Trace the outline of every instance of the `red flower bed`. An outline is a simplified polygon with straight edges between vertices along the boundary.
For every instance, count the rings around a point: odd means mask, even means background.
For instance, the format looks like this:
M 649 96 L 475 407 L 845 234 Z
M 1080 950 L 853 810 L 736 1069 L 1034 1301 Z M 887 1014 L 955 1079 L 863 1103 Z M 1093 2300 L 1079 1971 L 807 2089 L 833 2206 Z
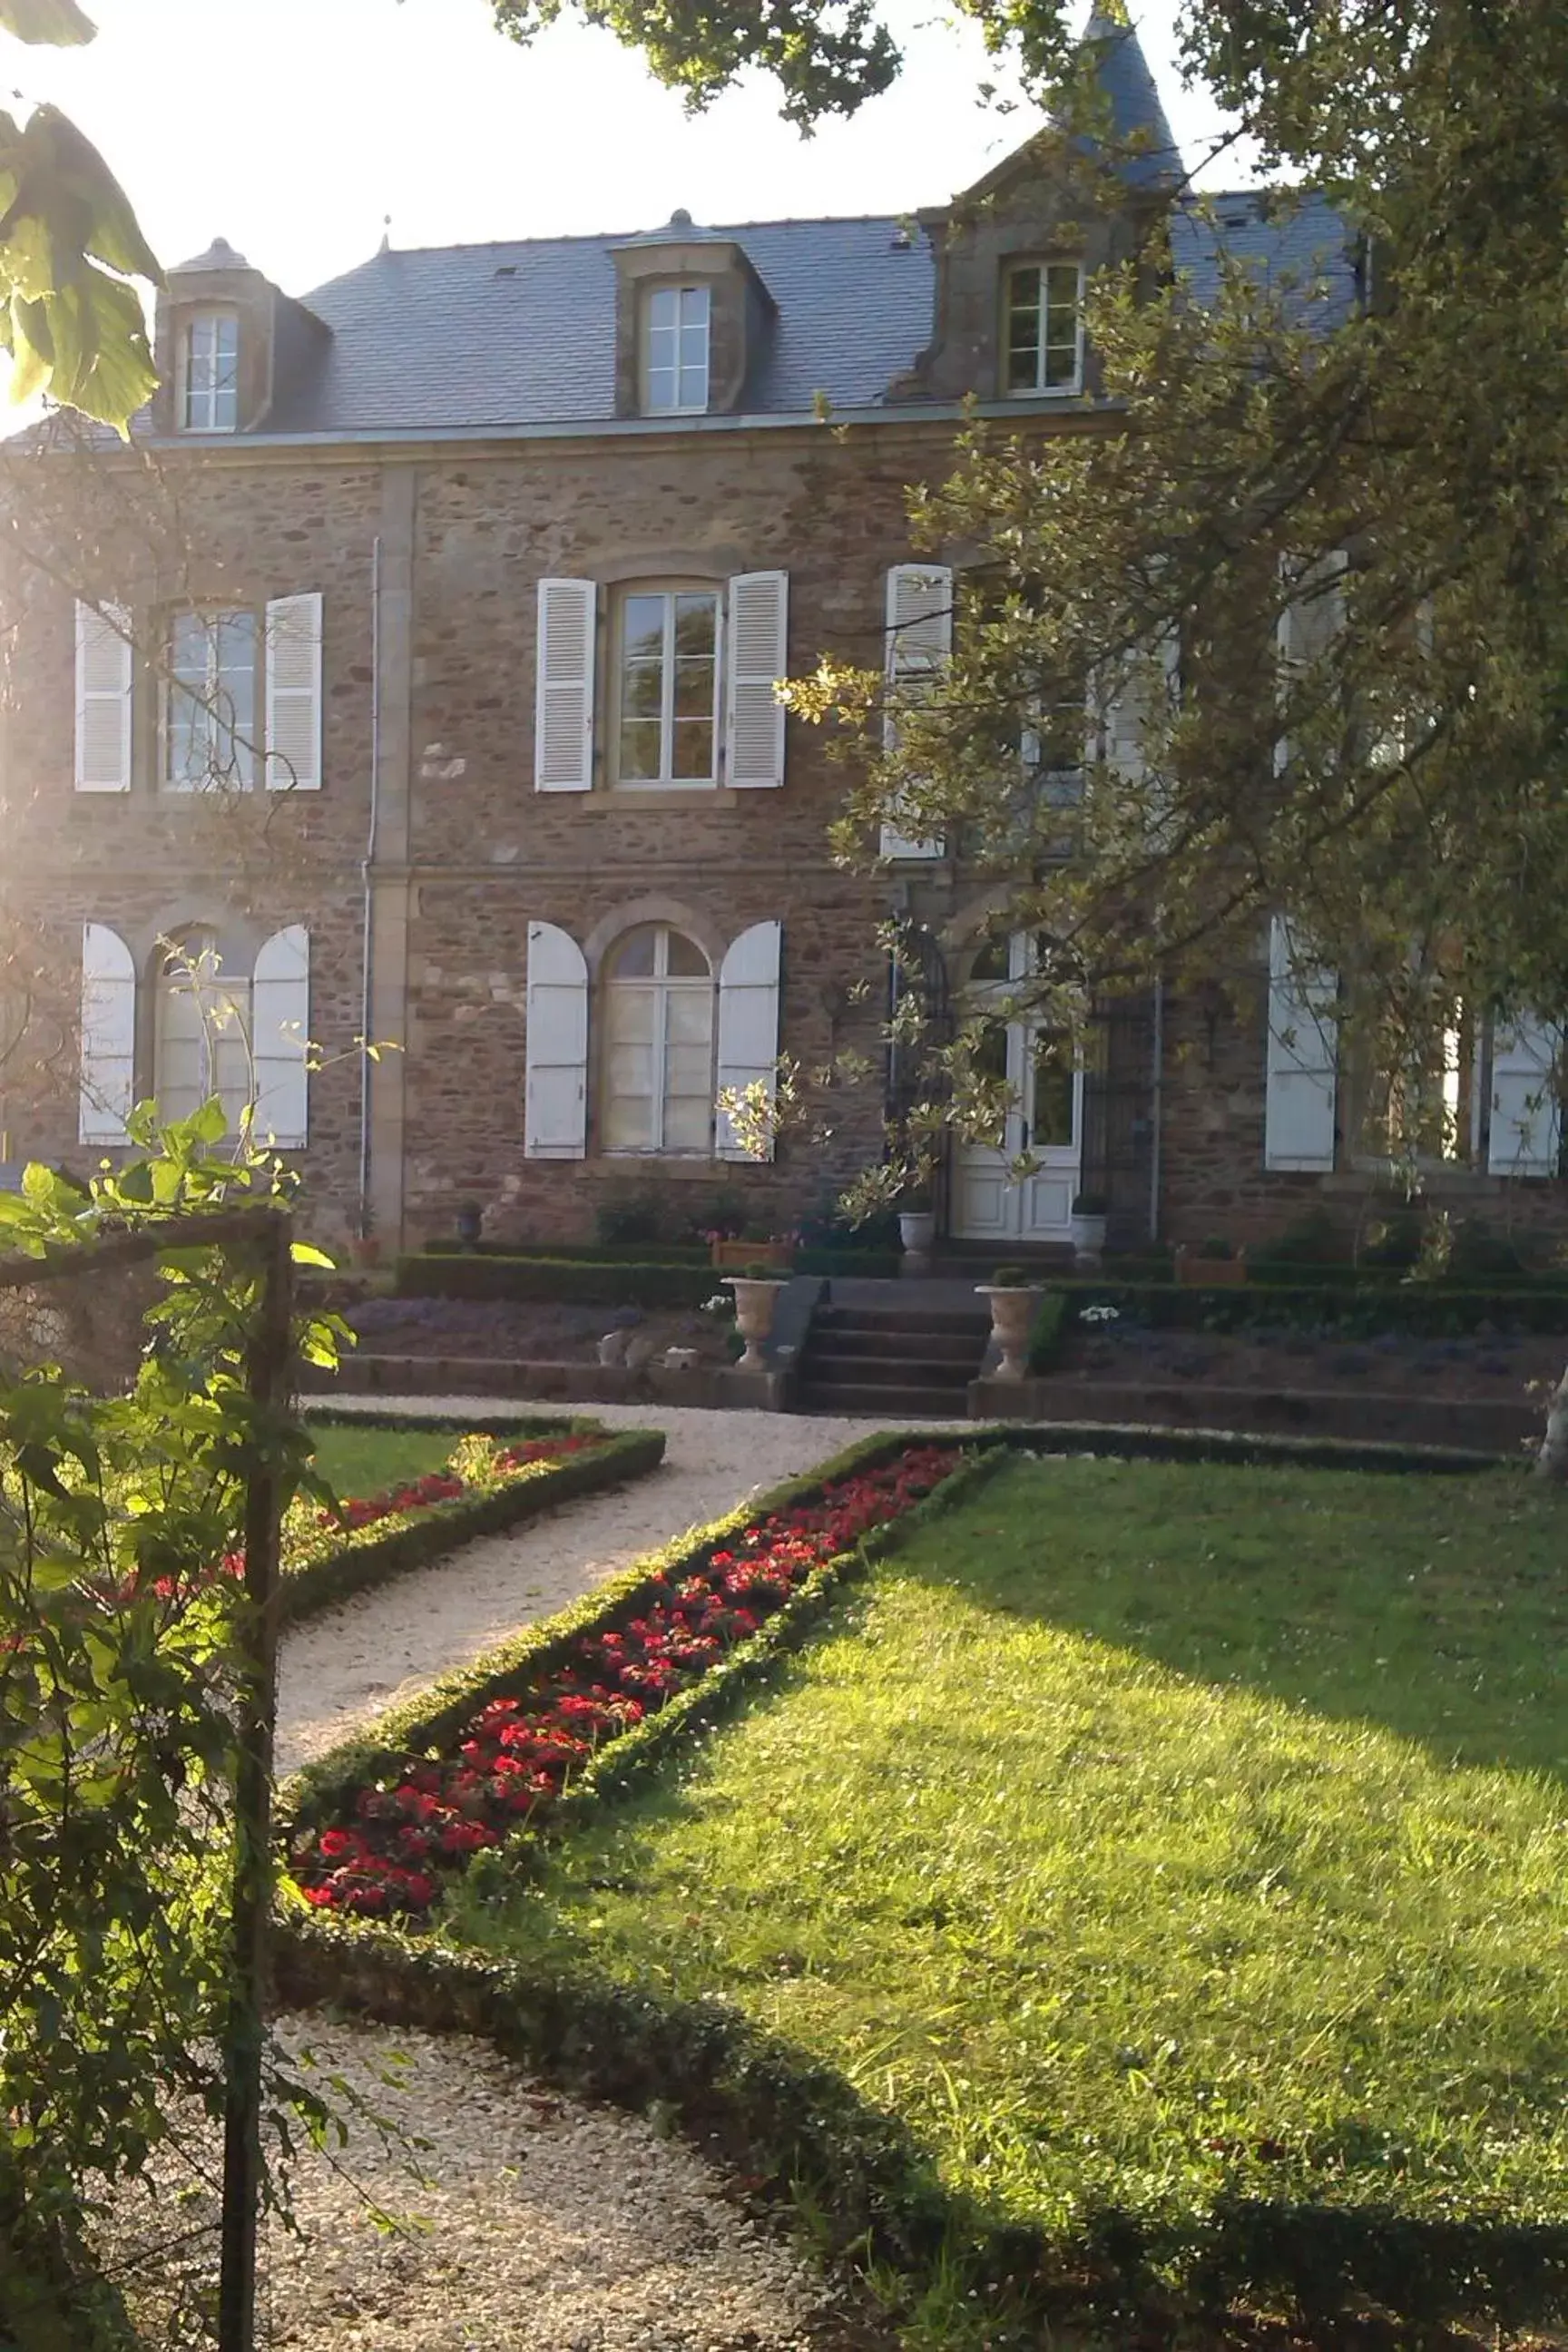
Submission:
M 489 1474 L 482 1482 L 457 1475 L 449 1466 L 371 1497 L 345 1499 L 340 1512 L 322 1509 L 316 1516 L 320 1526 L 357 1530 L 396 1514 L 464 1499 L 474 1492 L 484 1492 L 520 1469 L 538 1462 L 562 1460 L 606 1442 L 600 1432 L 561 1436 L 543 1436 L 494 1451 L 487 1466 Z
M 525 1696 L 493 1699 L 470 1719 L 446 1757 L 412 1760 L 393 1779 L 359 1790 L 347 1818 L 309 1833 L 291 1856 L 291 1873 L 308 1901 L 321 1908 L 383 1916 L 426 1913 L 439 1897 L 441 1877 L 528 1820 L 541 1816 L 594 1751 L 703 1675 L 731 1646 L 756 1631 L 822 1563 L 844 1553 L 870 1532 L 902 1517 L 952 1473 L 963 1457 L 956 1446 L 924 1445 L 824 1487 L 819 1496 L 763 1519 L 688 1570 L 658 1576 L 655 1597 L 624 1626 L 581 1634 L 564 1664 Z

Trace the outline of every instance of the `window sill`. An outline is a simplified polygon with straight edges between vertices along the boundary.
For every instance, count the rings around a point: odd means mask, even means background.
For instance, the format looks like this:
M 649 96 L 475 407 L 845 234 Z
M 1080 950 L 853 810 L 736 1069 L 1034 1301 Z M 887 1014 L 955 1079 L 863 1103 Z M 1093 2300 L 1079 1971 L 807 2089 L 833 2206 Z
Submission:
M 579 797 L 582 805 L 599 808 L 637 806 L 658 808 L 705 805 L 733 809 L 743 796 L 732 787 L 716 784 L 645 784 L 616 782 Z
M 679 1179 L 716 1181 L 734 1164 L 706 1154 L 666 1154 L 651 1151 L 601 1150 L 592 1155 L 590 1162 L 609 1171 L 624 1171 L 629 1168 L 644 1168 Z

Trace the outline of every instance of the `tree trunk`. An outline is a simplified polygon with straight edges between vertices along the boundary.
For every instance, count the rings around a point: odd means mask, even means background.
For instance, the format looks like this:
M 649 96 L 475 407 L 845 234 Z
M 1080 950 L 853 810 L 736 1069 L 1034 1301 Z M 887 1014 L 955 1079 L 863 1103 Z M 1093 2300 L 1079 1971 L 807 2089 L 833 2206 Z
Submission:
M 1566 1370 L 1552 1394 L 1544 1434 L 1536 1461 L 1537 1474 L 1561 1483 L 1568 1483 L 1568 1370 Z

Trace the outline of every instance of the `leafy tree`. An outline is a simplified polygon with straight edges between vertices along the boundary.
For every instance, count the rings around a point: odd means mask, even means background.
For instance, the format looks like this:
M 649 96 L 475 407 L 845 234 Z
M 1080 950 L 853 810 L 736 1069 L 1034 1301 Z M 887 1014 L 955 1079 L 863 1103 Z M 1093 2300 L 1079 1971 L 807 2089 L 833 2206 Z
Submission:
M 1568 1018 L 1568 607 L 1560 591 L 1568 551 L 1568 13 L 1544 0 L 1509 9 L 1436 0 L 1327 11 L 1301 0 L 1188 0 L 1178 26 L 1182 58 L 1279 176 L 1314 184 L 1333 205 L 1358 268 L 1357 299 L 1337 303 L 1310 267 L 1291 284 L 1212 256 L 1201 304 L 1184 267 L 1209 239 L 1200 220 L 1157 220 L 1142 252 L 1095 285 L 1089 315 L 1105 432 L 1026 438 L 974 424 L 947 479 L 914 498 L 916 540 L 931 555 L 964 548 L 952 668 L 900 709 L 891 750 L 881 749 L 882 680 L 827 666 L 791 691 L 797 710 L 838 721 L 858 769 L 839 847 L 864 856 L 868 827 L 895 808 L 900 831 L 954 837 L 991 895 L 995 929 L 1043 933 L 1053 949 L 1015 1004 L 1080 1029 L 1108 995 L 1215 975 L 1257 1005 L 1265 921 L 1285 915 L 1301 979 L 1332 968 L 1341 1036 L 1378 1071 L 1371 1124 L 1394 1169 L 1413 1168 L 1441 1058 L 1461 1016 Z M 842 14 L 833 45 L 737 5 L 667 11 L 631 0 L 591 0 L 590 9 L 701 103 L 748 66 L 773 71 L 795 120 L 852 110 L 886 84 L 893 60 L 873 11 Z M 1037 94 L 1063 100 L 1069 130 L 1113 24 L 1102 14 L 1077 52 L 1058 0 L 959 0 Z M 993 1115 L 959 1037 L 904 1140 L 917 1154 L 939 1120 Z M 1091 740 L 1077 803 L 1057 741 L 1088 690 Z M 543 0 L 500 0 L 503 21 L 526 33 Z M 1548 1450 L 1568 1472 L 1568 1383 Z
M 142 236 L 130 204 L 100 153 L 58 110 L 42 104 L 24 122 L 0 110 L 0 344 L 13 355 L 11 398 L 18 402 L 41 393 L 122 431 L 157 383 L 135 278 L 163 284 L 162 270 Z M 71 47 L 91 41 L 96 28 L 73 0 L 0 0 L 0 31 L 26 43 Z
M 261 1280 L 253 1261 L 199 1243 L 203 1223 L 252 1200 L 259 1211 L 286 1190 L 276 1163 L 247 1149 L 224 1150 L 225 1113 L 216 1102 L 161 1131 L 151 1104 L 132 1116 L 132 1155 L 84 1187 L 35 1165 L 18 1192 L 0 1194 L 0 1250 L 34 1258 L 82 1251 L 82 1270 L 0 1299 L 0 2335 L 22 2322 L 17 2283 L 57 2263 L 89 2183 L 135 2176 L 170 2130 L 174 2093 L 221 2112 L 233 1968 L 227 1895 L 235 1829 L 236 1697 L 253 1636 L 234 1573 L 244 1541 L 247 1465 L 264 1456 L 275 1465 L 283 1497 L 309 1477 L 307 1433 L 257 1408 L 246 1375 Z M 140 1359 L 123 1388 L 61 1368 L 75 1293 L 112 1284 L 89 1255 L 96 1236 L 164 1225 L 181 1216 L 142 1308 Z M 276 2064 L 269 2071 L 274 2105 L 323 2121 L 320 2098 Z M 299 1342 L 319 1361 L 331 1359 L 331 1327 L 301 1328 Z

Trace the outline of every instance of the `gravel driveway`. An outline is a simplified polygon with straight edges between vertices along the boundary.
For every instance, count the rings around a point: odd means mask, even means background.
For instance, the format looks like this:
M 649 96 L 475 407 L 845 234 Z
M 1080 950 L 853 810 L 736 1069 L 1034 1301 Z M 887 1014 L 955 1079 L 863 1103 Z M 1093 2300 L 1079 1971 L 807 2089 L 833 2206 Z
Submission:
M 342 2075 L 425 2147 L 417 2184 L 363 2124 L 342 2156 L 300 2155 L 293 2180 L 302 2238 L 270 2230 L 263 2253 L 259 2345 L 281 2352 L 836 2352 L 868 2339 L 825 2284 L 771 2230 L 746 2218 L 712 2168 L 685 2143 L 658 2136 L 644 2122 L 550 2095 L 479 2042 L 310 2018 L 282 2020 L 285 2041 L 310 2044 L 327 2075 Z M 279 1759 L 284 1769 L 322 1751 L 359 1721 L 533 1618 L 550 1613 L 642 1554 L 786 1476 L 807 1469 L 881 1423 L 771 1414 L 595 1406 L 606 1424 L 662 1426 L 669 1443 L 665 1465 L 624 1490 L 573 1502 L 515 1533 L 489 1538 L 285 1633 L 280 1665 Z M 216 2146 L 207 2140 L 205 2189 L 189 2173 L 161 2165 L 155 2220 L 141 2196 L 120 2202 L 112 2256 L 209 2220 Z M 373 1399 L 363 1410 L 492 1413 L 495 1400 Z M 199 2234 L 183 2257 L 197 2280 L 211 2281 L 214 2241 Z M 368 2203 L 430 2224 L 378 2235 Z M 407 2060 L 395 2090 L 380 2080 L 400 2052 Z

